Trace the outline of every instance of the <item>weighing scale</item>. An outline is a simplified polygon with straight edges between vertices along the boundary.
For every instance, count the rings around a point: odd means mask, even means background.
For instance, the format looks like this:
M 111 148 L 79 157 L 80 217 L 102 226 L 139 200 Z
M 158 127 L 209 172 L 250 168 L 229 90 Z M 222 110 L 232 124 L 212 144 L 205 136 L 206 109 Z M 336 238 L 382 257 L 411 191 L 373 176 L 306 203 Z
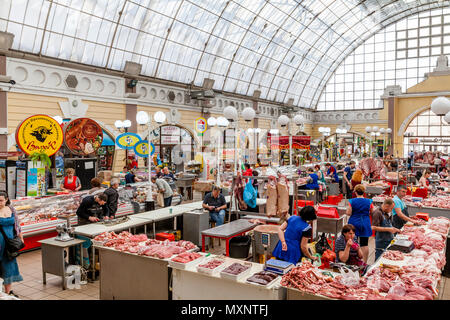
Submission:
M 261 239 L 262 245 L 264 248 L 264 264 L 267 260 L 267 249 L 270 242 L 270 234 L 266 233 L 262 233 L 261 235 Z
M 290 269 L 294 267 L 294 264 L 285 261 L 272 259 L 270 259 L 266 261 L 264 268 L 265 271 L 269 271 L 280 275 L 284 275 L 290 271 Z
M 414 244 L 412 241 L 401 239 L 396 239 L 394 243 L 390 247 L 389 245 L 388 250 L 396 250 L 400 251 L 404 253 L 408 253 L 412 251 L 414 248 Z

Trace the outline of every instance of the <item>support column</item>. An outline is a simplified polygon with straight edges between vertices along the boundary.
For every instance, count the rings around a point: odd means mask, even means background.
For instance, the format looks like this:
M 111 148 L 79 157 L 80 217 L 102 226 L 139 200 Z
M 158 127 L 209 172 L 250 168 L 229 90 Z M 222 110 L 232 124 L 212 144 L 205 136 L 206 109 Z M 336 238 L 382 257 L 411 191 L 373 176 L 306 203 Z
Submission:
M 393 150 L 394 140 L 393 138 L 397 128 L 395 128 L 395 97 L 391 96 L 388 99 L 388 127 L 392 129 L 392 133 L 387 135 L 388 139 L 390 139 L 391 143 L 391 144 L 388 149 L 388 154 L 393 154 Z M 402 153 L 398 156 L 403 157 L 403 153 Z M 398 155 L 393 155 L 396 156 Z
M 137 124 L 136 119 L 137 109 L 137 105 L 135 104 L 126 104 L 125 109 L 126 107 L 126 116 L 125 118 L 131 121 L 131 126 L 132 127 L 128 128 L 128 132 L 137 133 Z
M 0 89 L 0 128 L 8 128 L 8 118 L 7 97 L 7 92 Z M 8 134 L 0 134 L 0 152 L 7 152 L 8 150 Z M 0 55 L 0 76 L 6 76 L 6 56 Z

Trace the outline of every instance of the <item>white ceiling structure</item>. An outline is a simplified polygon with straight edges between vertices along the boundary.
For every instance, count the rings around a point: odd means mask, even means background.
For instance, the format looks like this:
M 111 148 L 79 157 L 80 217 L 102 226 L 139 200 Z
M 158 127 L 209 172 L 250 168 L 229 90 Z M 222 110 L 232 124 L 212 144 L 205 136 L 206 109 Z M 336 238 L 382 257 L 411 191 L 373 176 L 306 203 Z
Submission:
M 142 75 L 187 84 L 202 85 L 205 77 L 216 80 L 212 89 L 249 96 L 256 90 L 261 90 L 261 99 L 284 103 L 290 98 L 294 98 L 294 106 L 316 109 L 321 94 L 329 79 L 343 60 L 368 38 L 383 28 L 404 18 L 430 9 L 450 6 L 450 1 L 403 0 L 399 1 L 383 0 L 303 0 L 73 0 L 0 0 L 0 31 L 12 32 L 15 36 L 13 50 L 114 70 L 123 70 L 126 60 L 142 64 Z

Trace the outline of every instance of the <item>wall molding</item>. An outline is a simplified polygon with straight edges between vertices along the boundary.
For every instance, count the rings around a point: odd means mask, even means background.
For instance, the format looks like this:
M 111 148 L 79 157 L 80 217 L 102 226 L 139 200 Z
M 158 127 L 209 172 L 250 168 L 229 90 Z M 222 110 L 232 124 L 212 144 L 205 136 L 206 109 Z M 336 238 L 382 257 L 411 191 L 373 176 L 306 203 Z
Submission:
M 407 127 L 412 120 L 421 113 L 431 108 L 430 107 L 429 105 L 425 106 L 424 106 L 416 110 L 412 113 L 406 117 L 400 126 L 398 131 L 397 132 L 397 136 L 402 137 L 403 137 L 405 130 L 406 132 Z

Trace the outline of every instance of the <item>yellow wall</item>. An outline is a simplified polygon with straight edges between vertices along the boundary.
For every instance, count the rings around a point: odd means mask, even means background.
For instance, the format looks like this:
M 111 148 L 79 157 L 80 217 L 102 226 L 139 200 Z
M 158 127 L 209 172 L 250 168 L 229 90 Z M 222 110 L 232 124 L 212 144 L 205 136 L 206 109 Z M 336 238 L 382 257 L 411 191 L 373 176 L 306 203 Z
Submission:
M 38 114 L 43 114 L 51 116 L 63 116 L 60 108 L 58 102 L 67 101 L 67 98 L 57 97 L 50 97 L 46 96 L 16 93 L 8 93 L 8 134 L 15 133 L 17 127 L 22 121 L 31 116 Z M 15 145 L 10 150 L 15 150 Z
M 115 128 L 114 124 L 116 120 L 126 120 L 126 113 L 125 104 L 114 103 L 106 102 L 93 101 L 89 100 L 82 100 L 82 103 L 89 105 L 89 107 L 85 115 L 85 117 L 95 120 L 101 121 L 105 124 Z M 125 150 L 116 147 L 116 151 L 114 156 L 113 167 L 113 172 L 121 172 L 125 164 Z
M 449 89 L 450 75 L 445 75 L 447 76 L 431 76 L 423 81 L 407 89 L 407 93 L 422 93 L 429 92 L 444 91 L 448 91 Z

